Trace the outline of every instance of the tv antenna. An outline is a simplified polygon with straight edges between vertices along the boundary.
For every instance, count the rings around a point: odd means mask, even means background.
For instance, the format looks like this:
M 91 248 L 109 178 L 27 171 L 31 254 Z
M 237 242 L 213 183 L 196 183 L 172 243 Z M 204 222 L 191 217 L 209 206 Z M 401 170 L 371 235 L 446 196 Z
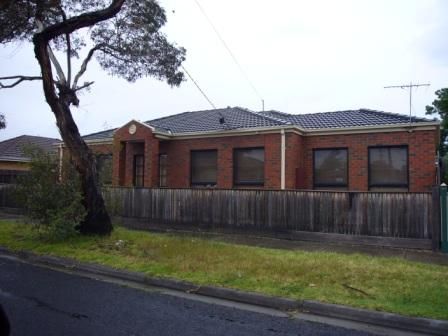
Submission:
M 419 84 L 413 84 L 411 81 L 410 84 L 406 84 L 393 86 L 386 86 L 383 88 L 387 89 L 394 88 L 409 89 L 409 121 L 411 124 L 412 120 L 412 92 L 414 88 L 425 86 L 430 86 L 430 84 L 429 83 Z

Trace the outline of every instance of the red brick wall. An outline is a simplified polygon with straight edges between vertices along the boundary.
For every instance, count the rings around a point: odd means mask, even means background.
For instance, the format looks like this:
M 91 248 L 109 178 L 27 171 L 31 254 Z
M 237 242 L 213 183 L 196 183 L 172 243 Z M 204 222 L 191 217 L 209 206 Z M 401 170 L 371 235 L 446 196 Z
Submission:
M 305 178 L 303 187 L 309 189 L 313 189 L 313 148 L 322 148 L 347 147 L 349 155 L 349 190 L 365 191 L 368 190 L 368 146 L 396 145 L 408 145 L 409 165 L 409 191 L 428 191 L 435 183 L 436 169 L 435 165 L 436 145 L 436 131 L 415 131 L 410 133 L 406 132 L 375 133 L 365 134 L 341 135 L 314 136 L 304 137 L 304 174 Z
M 302 186 L 304 177 L 303 174 L 303 137 L 297 134 L 293 133 L 286 133 L 286 151 L 285 174 L 285 185 L 286 189 L 294 189 L 298 186 Z
M 159 153 L 167 153 L 167 182 L 169 187 L 190 187 L 190 150 L 218 149 L 218 165 L 217 188 L 233 188 L 233 148 L 260 147 L 265 147 L 265 188 L 280 188 L 280 133 L 274 134 L 241 136 L 182 140 L 166 141 L 160 141 Z
M 135 154 L 145 154 L 144 187 L 153 187 L 158 186 L 158 154 L 159 140 L 155 139 L 150 128 L 137 122 L 131 121 L 116 131 L 114 137 L 114 153 L 113 176 L 113 181 L 114 185 L 133 186 L 133 159 Z M 129 133 L 129 127 L 132 123 L 136 125 L 136 131 L 133 135 Z
M 167 153 L 167 182 L 169 187 L 190 187 L 190 150 L 218 149 L 218 165 L 217 188 L 233 188 L 233 148 L 265 147 L 265 188 L 280 189 L 281 133 L 226 137 L 163 141 L 154 138 L 150 129 L 137 124 L 137 132 L 130 136 L 127 125 L 116 132 L 114 145 L 90 145 L 94 153 L 114 153 L 113 181 L 115 185 L 131 186 L 133 170 L 133 142 L 144 142 L 145 164 L 145 187 L 158 186 L 158 153 Z M 406 132 L 372 133 L 344 135 L 309 136 L 304 137 L 294 133 L 286 133 L 286 152 L 285 183 L 286 189 L 313 189 L 313 148 L 347 147 L 349 151 L 349 190 L 368 191 L 368 147 L 386 145 L 408 145 L 409 163 L 410 191 L 428 191 L 435 182 L 436 169 L 434 164 L 437 139 L 437 131 L 415 131 L 410 133 Z

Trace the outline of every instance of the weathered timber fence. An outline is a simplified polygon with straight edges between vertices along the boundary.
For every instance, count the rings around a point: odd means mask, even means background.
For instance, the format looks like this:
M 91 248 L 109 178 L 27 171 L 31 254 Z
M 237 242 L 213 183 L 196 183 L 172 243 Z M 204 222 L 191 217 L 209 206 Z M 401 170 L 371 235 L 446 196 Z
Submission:
M 326 191 L 293 191 L 192 189 L 106 188 L 103 193 L 110 212 L 117 216 L 137 218 L 146 223 L 153 224 L 166 224 L 204 228 L 213 228 L 283 231 L 300 231 L 356 235 L 404 238 L 431 239 L 434 230 L 433 199 L 431 193 L 332 192 Z

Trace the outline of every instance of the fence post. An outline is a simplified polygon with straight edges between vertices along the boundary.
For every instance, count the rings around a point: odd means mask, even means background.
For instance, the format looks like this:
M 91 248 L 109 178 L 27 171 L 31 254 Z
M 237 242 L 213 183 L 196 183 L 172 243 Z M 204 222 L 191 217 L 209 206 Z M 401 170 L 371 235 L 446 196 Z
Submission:
M 443 184 L 440 188 L 440 192 L 441 212 L 441 248 L 442 252 L 447 253 L 448 253 L 448 228 L 447 207 L 447 186 Z
M 432 191 L 432 219 L 431 217 L 432 223 L 432 251 L 440 251 L 441 233 L 441 222 L 442 224 L 441 209 L 442 202 L 441 195 L 441 187 L 435 186 Z

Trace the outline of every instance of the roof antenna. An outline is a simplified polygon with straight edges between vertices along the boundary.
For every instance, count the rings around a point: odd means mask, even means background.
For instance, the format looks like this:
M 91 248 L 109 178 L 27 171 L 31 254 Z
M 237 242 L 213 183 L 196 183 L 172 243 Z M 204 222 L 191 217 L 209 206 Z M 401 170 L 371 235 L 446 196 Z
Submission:
M 409 89 L 409 124 L 413 123 L 412 122 L 412 92 L 413 88 L 415 88 L 423 86 L 430 86 L 430 84 L 429 83 L 421 84 L 412 84 L 412 82 L 409 83 L 411 84 L 406 85 L 406 84 L 394 86 L 386 86 L 384 87 L 385 89 L 394 88 Z
M 262 110 L 264 113 L 265 109 L 265 106 L 264 99 L 261 99 L 262 105 Z

